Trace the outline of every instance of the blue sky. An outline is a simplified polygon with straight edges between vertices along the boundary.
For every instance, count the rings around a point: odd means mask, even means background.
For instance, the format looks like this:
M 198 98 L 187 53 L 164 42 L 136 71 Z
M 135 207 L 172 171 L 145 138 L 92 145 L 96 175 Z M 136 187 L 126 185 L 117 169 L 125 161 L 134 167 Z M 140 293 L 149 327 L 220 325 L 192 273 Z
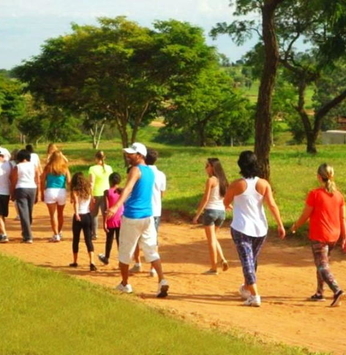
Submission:
M 229 5 L 229 0 L 0 0 L 0 68 L 9 69 L 40 53 L 41 46 L 48 38 L 52 38 L 69 33 L 72 21 L 78 24 L 96 24 L 96 18 L 101 16 L 112 17 L 124 15 L 131 21 L 135 21 L 141 25 L 150 27 L 154 20 L 161 20 L 174 19 L 189 22 L 204 29 L 206 36 L 212 27 L 218 22 L 231 22 L 233 9 Z M 216 46 L 220 52 L 228 56 L 232 62 L 237 60 L 250 49 L 249 45 L 241 47 L 237 47 L 228 36 L 222 35 L 217 40 L 207 39 L 208 44 Z

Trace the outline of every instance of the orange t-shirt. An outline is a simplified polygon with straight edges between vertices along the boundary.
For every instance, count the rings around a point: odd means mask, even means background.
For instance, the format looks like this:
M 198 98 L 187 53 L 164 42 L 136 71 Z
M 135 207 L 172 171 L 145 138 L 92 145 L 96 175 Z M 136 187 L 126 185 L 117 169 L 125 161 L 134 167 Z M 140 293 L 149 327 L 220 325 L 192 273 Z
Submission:
M 336 242 L 339 238 L 341 229 L 340 210 L 344 204 L 344 196 L 338 191 L 336 191 L 332 194 L 328 193 L 324 188 L 318 188 L 309 192 L 306 201 L 307 205 L 314 208 L 310 216 L 309 229 L 309 236 L 310 240 L 322 242 Z

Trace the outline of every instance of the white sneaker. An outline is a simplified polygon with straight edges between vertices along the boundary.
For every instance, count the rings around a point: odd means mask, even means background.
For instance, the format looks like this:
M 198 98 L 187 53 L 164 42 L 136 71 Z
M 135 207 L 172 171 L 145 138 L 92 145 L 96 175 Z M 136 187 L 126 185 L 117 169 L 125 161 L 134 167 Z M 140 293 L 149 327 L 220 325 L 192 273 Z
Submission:
M 53 235 L 53 237 L 48 241 L 53 243 L 60 242 L 60 235 Z
M 157 273 L 155 269 L 153 268 L 152 267 L 149 273 L 149 276 L 152 277 L 158 276 L 157 275 Z
M 245 285 L 241 285 L 239 289 L 239 294 L 240 294 L 242 299 L 245 300 L 247 300 L 251 295 L 250 291 L 245 288 Z
M 159 282 L 157 296 L 159 298 L 163 298 L 167 297 L 168 293 L 169 286 L 168 282 L 164 279 L 163 279 Z
M 115 287 L 116 290 L 121 292 L 124 293 L 131 293 L 133 292 L 132 287 L 130 284 L 127 284 L 125 287 L 121 282 L 119 285 Z
M 260 307 L 261 303 L 261 297 L 258 295 L 250 295 L 250 296 L 244 303 L 245 306 Z

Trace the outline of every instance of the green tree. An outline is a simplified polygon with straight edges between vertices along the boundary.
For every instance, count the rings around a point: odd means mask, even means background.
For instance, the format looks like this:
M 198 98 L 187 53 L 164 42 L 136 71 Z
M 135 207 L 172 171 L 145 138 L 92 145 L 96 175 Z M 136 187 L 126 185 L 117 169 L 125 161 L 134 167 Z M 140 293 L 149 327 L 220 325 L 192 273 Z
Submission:
M 153 114 L 161 102 L 175 92 L 186 90 L 201 70 L 217 58 L 214 48 L 207 46 L 201 29 L 184 22 L 174 21 L 155 21 L 153 30 L 140 26 L 122 17 L 112 18 L 99 18 L 99 26 L 83 26 L 73 25 L 71 34 L 48 40 L 42 49 L 42 53 L 31 60 L 16 68 L 15 73 L 27 84 L 27 88 L 36 98 L 41 98 L 49 105 L 60 106 L 91 121 L 110 121 L 114 122 L 120 134 L 124 147 L 135 140 L 139 128 L 153 120 Z
M 233 80 L 225 71 L 216 67 L 212 67 L 202 71 L 197 80 L 187 93 L 178 95 L 168 102 L 164 113 L 166 128 L 169 132 L 174 134 L 174 131 L 180 131 L 187 136 L 190 144 L 194 143 L 200 146 L 206 146 L 212 144 L 230 144 L 231 139 L 241 141 L 247 140 L 252 133 L 248 101 L 244 99 L 239 90 L 233 89 Z

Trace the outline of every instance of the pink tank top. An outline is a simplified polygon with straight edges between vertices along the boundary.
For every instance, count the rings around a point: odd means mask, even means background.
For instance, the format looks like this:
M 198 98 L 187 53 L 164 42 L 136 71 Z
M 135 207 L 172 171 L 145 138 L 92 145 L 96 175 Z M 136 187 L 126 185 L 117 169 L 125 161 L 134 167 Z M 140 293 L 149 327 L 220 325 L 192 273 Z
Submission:
M 116 228 L 120 227 L 121 223 L 121 217 L 123 214 L 124 208 L 123 204 L 118 210 L 116 214 L 114 214 L 111 218 L 107 219 L 107 227 L 110 228 Z M 107 194 L 108 206 L 113 206 L 118 200 L 120 196 L 119 192 L 118 191 L 111 188 L 110 187 Z

